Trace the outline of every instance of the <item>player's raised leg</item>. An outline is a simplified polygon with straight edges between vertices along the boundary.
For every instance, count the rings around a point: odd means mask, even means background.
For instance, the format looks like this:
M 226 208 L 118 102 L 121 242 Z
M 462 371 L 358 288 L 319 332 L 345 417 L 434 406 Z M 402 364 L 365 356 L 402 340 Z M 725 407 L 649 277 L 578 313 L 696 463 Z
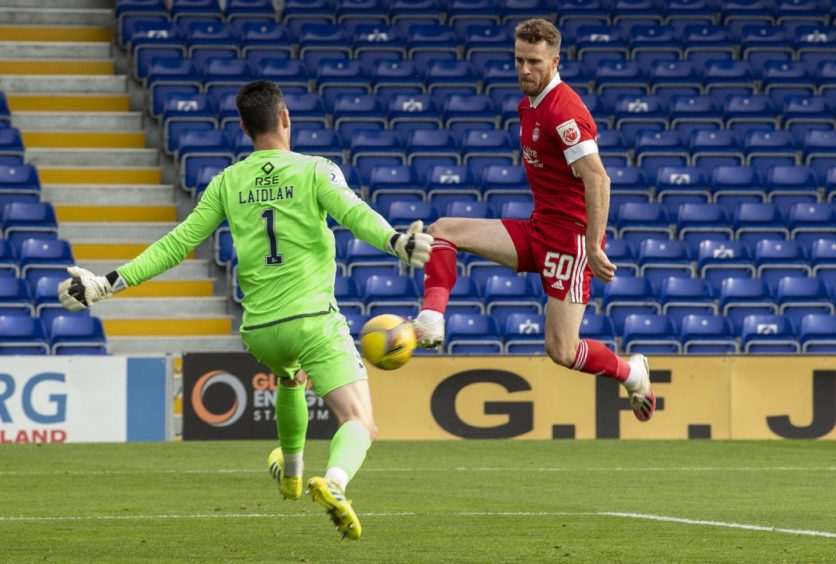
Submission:
M 355 539 L 360 537 L 362 529 L 358 518 L 345 494 L 348 483 L 355 475 L 363 463 L 367 451 L 377 434 L 377 428 L 373 420 L 371 398 L 367 380 L 360 380 L 332 390 L 323 397 L 331 412 L 337 417 L 340 426 L 331 442 L 327 467 L 325 477 L 314 477 L 309 480 L 308 489 L 313 500 L 326 508 L 333 522 L 344 537 Z
M 288 378 L 280 378 L 276 394 L 276 422 L 281 447 L 273 450 L 268 458 L 268 467 L 273 477 L 279 484 L 280 495 L 285 499 L 295 500 L 301 498 L 304 466 L 303 455 L 308 424 L 308 409 L 305 391 L 306 377 L 303 371 L 298 371 L 293 381 Z
M 444 315 L 451 291 L 457 279 L 456 264 L 458 250 L 472 253 L 505 266 L 517 268 L 517 253 L 512 240 L 501 221 L 496 220 L 461 218 L 441 218 L 430 226 L 428 231 L 434 238 L 431 257 L 425 268 L 425 283 L 423 307 L 414 323 L 418 346 L 429 348 L 441 345 L 444 338 Z
M 655 410 L 655 395 L 651 389 L 647 361 L 645 355 L 633 355 L 629 361 L 625 361 L 600 342 L 592 339 L 579 339 L 579 332 L 586 304 L 571 301 L 572 288 L 563 300 L 549 296 L 546 307 L 546 319 L 545 346 L 548 356 L 556 363 L 574 370 L 615 379 L 623 384 L 628 392 L 633 411 L 638 420 L 645 421 L 651 418 Z

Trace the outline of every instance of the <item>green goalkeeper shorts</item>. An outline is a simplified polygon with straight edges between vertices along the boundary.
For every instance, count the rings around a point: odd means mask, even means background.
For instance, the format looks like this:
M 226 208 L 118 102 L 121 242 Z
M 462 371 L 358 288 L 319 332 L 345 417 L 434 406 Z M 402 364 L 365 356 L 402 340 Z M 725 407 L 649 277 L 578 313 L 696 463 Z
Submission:
M 344 316 L 335 310 L 324 314 L 296 318 L 255 329 L 241 329 L 241 336 L 249 352 L 260 362 L 265 365 L 278 377 L 292 380 L 300 369 L 304 370 L 312 382 L 313 389 L 318 396 L 322 397 L 335 389 L 354 382 L 367 379 L 367 372 L 355 345 Z

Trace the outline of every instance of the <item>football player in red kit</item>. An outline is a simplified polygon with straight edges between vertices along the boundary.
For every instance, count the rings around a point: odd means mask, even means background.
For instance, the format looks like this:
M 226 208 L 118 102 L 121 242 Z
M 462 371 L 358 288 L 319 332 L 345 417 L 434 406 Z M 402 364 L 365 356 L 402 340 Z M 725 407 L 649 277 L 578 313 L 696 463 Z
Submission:
M 426 265 L 423 309 L 414 322 L 419 345 L 428 348 L 441 345 L 444 337 L 444 314 L 451 290 L 456 280 L 456 255 L 458 250 L 472 253 L 522 272 L 537 272 L 548 298 L 546 306 L 545 351 L 555 363 L 580 371 L 616 379 L 626 387 L 635 416 L 642 421 L 649 420 L 655 411 L 656 399 L 651 387 L 646 356 L 634 355 L 626 362 L 598 341 L 578 338 L 593 274 L 607 284 L 614 278 L 616 268 L 603 251 L 609 204 L 610 181 L 598 153 L 596 124 L 579 96 L 561 80 L 558 71 L 560 34 L 553 24 L 543 19 L 530 19 L 519 24 L 515 31 L 515 58 L 517 75 L 524 96 L 519 104 L 520 140 L 526 174 L 534 198 L 534 211 L 528 220 L 507 220 L 441 218 L 428 229 L 435 241 L 430 261 Z

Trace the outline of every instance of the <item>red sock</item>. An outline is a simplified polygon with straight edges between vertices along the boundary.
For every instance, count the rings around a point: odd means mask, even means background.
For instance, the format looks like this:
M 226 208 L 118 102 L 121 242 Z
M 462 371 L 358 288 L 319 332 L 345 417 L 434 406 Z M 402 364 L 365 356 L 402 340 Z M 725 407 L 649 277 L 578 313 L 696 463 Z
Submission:
M 630 365 L 614 353 L 601 342 L 590 339 L 580 339 L 578 346 L 575 362 L 572 369 L 587 373 L 599 375 L 615 379 L 622 383 L 626 381 L 630 373 Z
M 445 312 L 451 290 L 455 284 L 457 276 L 456 265 L 457 249 L 456 245 L 444 239 L 436 238 L 432 245 L 432 252 L 430 260 L 425 264 L 424 299 L 423 308 L 443 313 Z

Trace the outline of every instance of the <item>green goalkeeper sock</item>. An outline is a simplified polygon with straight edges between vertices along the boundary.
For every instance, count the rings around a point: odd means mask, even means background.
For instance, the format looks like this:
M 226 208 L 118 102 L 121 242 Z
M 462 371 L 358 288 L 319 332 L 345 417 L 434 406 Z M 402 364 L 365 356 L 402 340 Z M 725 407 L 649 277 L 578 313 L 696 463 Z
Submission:
M 365 426 L 360 421 L 354 420 L 349 420 L 340 427 L 331 441 L 328 465 L 325 477 L 335 481 L 344 491 L 348 483 L 354 476 L 364 461 L 367 451 L 371 444 L 369 433 Z
M 276 397 L 277 427 L 280 443 L 285 460 L 285 474 L 291 476 L 298 476 L 302 474 L 303 468 L 302 453 L 304 449 L 308 422 L 308 408 L 304 386 L 290 387 L 279 385 Z

